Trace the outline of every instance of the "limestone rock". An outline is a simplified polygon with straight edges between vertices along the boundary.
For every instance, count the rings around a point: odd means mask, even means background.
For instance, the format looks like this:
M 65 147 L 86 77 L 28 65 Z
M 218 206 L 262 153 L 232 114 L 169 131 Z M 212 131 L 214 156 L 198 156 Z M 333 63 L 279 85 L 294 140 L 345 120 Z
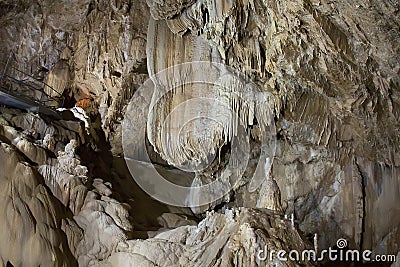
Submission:
M 45 81 L 48 86 L 45 86 L 44 91 L 45 89 L 46 94 L 52 97 L 61 97 L 66 89 L 70 82 L 70 72 L 68 63 L 64 60 L 60 60 L 60 61 L 56 63 L 54 67 L 47 76 Z
M 60 229 L 63 209 L 45 186 L 41 177 L 29 164 L 25 163 L 15 150 L 4 143 L 0 143 L 0 169 L 2 170 L 0 174 L 0 183 L 1 187 L 0 202 L 1 210 L 5 211 L 6 216 L 2 216 L 0 235 L 2 242 L 0 253 L 0 261 L 4 267 L 8 261 L 15 266 L 67 266 L 76 265 L 76 262 L 72 256 L 68 246 L 65 235 Z
M 100 260 L 108 258 L 118 243 L 127 239 L 126 232 L 132 231 L 132 226 L 129 219 L 130 215 L 128 211 L 129 207 L 120 203 L 111 197 L 112 193 L 110 185 L 99 179 L 93 179 L 91 186 L 93 190 L 88 190 L 88 171 L 86 167 L 82 165 L 76 154 L 76 149 L 79 145 L 76 140 L 72 140 L 66 146 L 64 152 L 60 151 L 55 165 L 44 165 L 39 167 L 39 171 L 43 176 L 47 184 L 54 194 L 64 205 L 70 209 L 73 215 L 73 221 L 69 219 L 65 221 L 63 226 L 70 241 L 71 250 L 78 262 L 82 266 L 88 266 Z
M 263 250 L 267 247 L 272 250 L 278 250 L 282 249 L 288 251 L 295 249 L 301 251 L 309 248 L 309 244 L 303 241 L 301 237 L 294 228 L 290 226 L 290 222 L 264 211 L 248 209 L 226 210 L 225 214 L 209 213 L 205 219 L 196 226 L 183 226 L 171 231 L 161 233 L 153 238 L 145 240 L 129 241 L 118 246 L 117 251 L 105 262 L 98 266 L 117 266 L 143 264 L 150 266 L 191 266 L 266 266 L 277 263 L 276 258 L 271 261 L 268 256 L 265 260 L 256 256 L 259 250 Z M 300 266 L 296 263 L 281 262 L 282 266 Z M 117 260 L 122 257 L 127 261 L 123 263 Z M 304 265 L 310 264 L 304 261 Z
M 167 19 L 172 18 L 178 14 L 185 8 L 191 5 L 196 1 L 194 0 L 188 0 L 170 1 L 172 0 L 161 1 L 147 0 L 147 4 L 148 4 L 150 8 L 151 14 L 155 19 Z
M 314 1 L 296 1 L 290 4 L 277 1 L 235 1 L 222 5 L 214 1 L 198 1 L 173 17 L 150 22 L 149 35 L 149 70 L 154 74 L 161 69 L 192 60 L 205 59 L 214 62 L 222 62 L 250 76 L 261 89 L 274 95 L 273 103 L 278 127 L 277 156 L 272 166 L 271 176 L 276 180 L 257 192 L 259 198 L 253 195 L 248 185 L 235 189 L 235 206 L 252 206 L 263 202 L 271 187 L 279 187 L 281 202 L 287 214 L 295 212 L 303 231 L 310 234 L 324 228 L 325 238 L 320 242 L 323 247 L 329 246 L 332 241 L 344 235 L 350 239 L 353 246 L 378 249 L 378 238 L 371 233 L 379 233 L 380 238 L 397 235 L 399 220 L 392 215 L 385 226 L 378 226 L 381 216 L 375 216 L 377 204 L 382 203 L 391 209 L 391 214 L 397 214 L 397 209 L 385 200 L 397 198 L 399 190 L 399 180 L 395 178 L 398 170 L 397 158 L 399 118 L 399 61 L 398 26 L 396 14 L 399 6 L 393 3 L 336 1 L 329 3 Z M 183 142 L 179 148 L 173 148 L 168 163 L 181 160 L 180 150 L 186 148 Z M 151 128 L 149 138 L 159 154 L 164 155 L 161 138 L 151 136 Z M 181 102 L 179 94 L 164 98 L 164 103 L 170 107 Z M 155 49 L 152 38 L 165 41 L 169 46 Z M 155 116 L 165 117 L 169 110 L 160 108 Z M 395 253 L 399 250 L 396 245 L 386 252 Z M 184 90 L 185 94 L 192 94 L 188 85 Z M 203 179 L 206 183 L 212 176 L 206 174 Z M 153 118 L 150 122 L 153 128 L 158 123 Z M 375 230 L 363 232 L 365 225 Z M 160 82 L 153 78 L 156 88 Z M 373 21 L 378 17 L 382 18 L 379 23 Z M 367 167 L 359 162 L 370 162 Z M 176 123 L 169 128 L 178 127 Z
M 264 265 L 254 261 L 255 249 L 266 244 L 274 248 L 303 248 L 308 246 L 300 236 L 319 236 L 319 248 L 331 247 L 338 238 L 346 238 L 353 249 L 370 249 L 379 254 L 399 254 L 400 140 L 400 54 L 399 5 L 397 1 L 361 0 L 296 0 L 292 1 L 236 0 L 226 1 L 204 0 L 144 0 L 52 1 L 0 0 L 0 61 L 12 59 L 9 71 L 18 79 L 25 80 L 30 75 L 47 82 L 65 97 L 68 108 L 73 107 L 87 123 L 76 120 L 65 111 L 60 121 L 35 114 L 0 107 L 0 206 L 5 212 L 1 222 L 0 265 L 39 266 L 101 265 L 106 266 L 204 266 L 211 265 L 234 266 Z M 122 147 L 123 130 L 132 126 L 129 149 L 138 161 L 147 153 L 167 180 L 187 185 L 205 185 L 216 180 L 215 186 L 201 194 L 193 188 L 188 200 L 202 222 L 196 226 L 190 212 L 155 204 L 134 186 L 128 171 L 112 165 L 125 154 Z M 176 85 L 176 79 L 186 81 L 213 79 L 214 86 L 183 85 L 170 92 L 165 92 Z M 266 102 L 243 101 L 243 91 L 266 93 Z M 169 67 L 204 60 L 209 66 L 203 69 L 174 68 Z M 247 149 L 234 149 L 234 141 L 250 140 Z M 202 98 L 218 99 L 220 105 L 190 101 Z M 243 126 L 237 132 L 235 121 L 226 110 L 234 111 Z M 229 161 L 233 154 L 244 167 L 240 172 Z M 262 169 L 268 157 L 263 150 L 273 151 L 267 172 Z M 235 212 L 204 214 L 208 210 L 221 210 L 231 207 Z M 293 214 L 297 230 L 282 218 Z M 147 80 L 150 91 L 135 93 Z M 126 112 L 137 112 L 122 125 Z M 217 196 L 218 200 L 203 204 L 210 196 Z M 134 107 L 127 105 L 134 94 Z M 195 115 L 206 117 L 187 121 Z M 275 146 L 264 146 L 273 139 Z M 133 224 L 141 227 L 136 233 Z M 131 214 L 132 206 L 137 213 Z

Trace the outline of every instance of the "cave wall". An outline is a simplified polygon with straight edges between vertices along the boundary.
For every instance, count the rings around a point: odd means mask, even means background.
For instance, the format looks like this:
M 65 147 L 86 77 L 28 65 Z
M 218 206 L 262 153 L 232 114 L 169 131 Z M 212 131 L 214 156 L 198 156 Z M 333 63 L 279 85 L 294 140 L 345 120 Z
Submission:
M 0 59 L 5 62 L 11 52 L 14 66 L 34 75 L 41 75 L 38 70 L 47 69 L 46 81 L 72 100 L 71 104 L 81 106 L 91 118 L 91 127 L 103 133 L 115 156 L 122 156 L 121 124 L 127 104 L 138 87 L 151 76 L 167 67 L 195 60 L 202 60 L 224 64 L 246 75 L 262 91 L 274 97 L 269 101 L 276 129 L 276 153 L 269 175 L 279 190 L 281 210 L 288 215 L 294 213 L 300 229 L 306 235 L 319 234 L 321 247 L 328 247 L 341 236 L 348 239 L 353 247 L 395 254 L 400 250 L 400 219 L 398 203 L 400 193 L 399 72 L 399 4 L 394 1 L 361 0 L 353 1 L 338 0 L 332 1 L 299 0 L 287 2 L 277 0 L 193 1 L 77 1 L 62 2 L 40 1 L 2 1 L 0 5 L 4 11 L 0 18 Z M 259 208 L 265 196 L 265 184 L 253 192 L 249 192 L 248 184 L 244 183 L 234 188 L 233 196 L 222 200 L 229 206 Z M 149 125 L 151 143 L 165 160 L 181 162 L 179 152 L 163 157 L 163 139 L 157 135 L 156 121 L 165 118 L 165 110 L 154 113 Z M 171 110 L 182 101 L 194 96 L 187 87 L 182 95 L 171 96 L 163 104 Z M 210 147 L 205 148 L 206 154 L 225 141 L 221 134 L 217 134 Z M 32 158 L 44 165 L 43 160 L 35 158 L 43 152 L 34 152 Z M 80 136 L 69 136 L 65 139 L 80 139 Z M 203 173 L 203 180 L 209 178 L 208 173 Z M 68 143 L 64 140 L 57 150 Z M 24 128 L 35 127 L 20 123 Z M 149 105 L 150 99 L 141 104 Z M 104 257 L 111 255 L 108 250 Z M 88 262 L 94 258 L 81 260 Z
M 275 97 L 273 101 L 278 134 L 277 151 L 271 173 L 279 187 L 283 206 L 287 214 L 294 212 L 299 221 L 301 229 L 307 233 L 319 232 L 323 246 L 328 246 L 330 241 L 345 236 L 357 247 L 381 249 L 389 241 L 397 244 L 399 218 L 395 200 L 399 194 L 399 182 L 397 174 L 399 170 L 399 118 L 398 111 L 399 95 L 398 20 L 398 5 L 391 2 L 368 1 L 348 2 L 296 1 L 288 3 L 281 1 L 198 1 L 187 8 L 177 3 L 174 7 L 154 4 L 150 6 L 153 17 L 156 21 L 150 23 L 149 32 L 149 70 L 154 74 L 164 68 L 190 60 L 210 60 L 217 63 L 222 62 L 248 75 L 263 91 L 272 93 Z M 235 193 L 235 205 L 255 206 L 263 196 L 248 193 L 245 186 Z M 179 105 L 179 96 L 166 100 L 171 110 Z M 155 136 L 153 143 L 161 154 L 163 138 Z M 162 109 L 158 111 L 159 120 L 163 120 L 169 112 Z M 183 91 L 189 95 L 191 88 L 186 87 Z M 383 213 L 389 218 L 381 223 Z M 210 47 L 205 46 L 199 39 L 206 41 Z M 395 252 L 399 249 L 395 246 L 389 250 Z M 205 148 L 211 155 L 214 149 Z M 176 135 L 171 129 L 171 138 Z M 189 145 L 197 140 L 188 140 Z M 180 153 L 175 153 L 178 162 Z

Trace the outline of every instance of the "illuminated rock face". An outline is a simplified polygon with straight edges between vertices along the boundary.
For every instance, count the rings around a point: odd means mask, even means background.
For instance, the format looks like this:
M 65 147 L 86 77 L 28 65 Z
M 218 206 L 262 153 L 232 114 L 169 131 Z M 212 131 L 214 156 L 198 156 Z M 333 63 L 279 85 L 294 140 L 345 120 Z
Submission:
M 285 251 L 296 250 L 301 251 L 310 249 L 310 245 L 305 243 L 294 228 L 290 225 L 290 221 L 281 219 L 277 216 L 257 210 L 243 209 L 226 210 L 224 214 L 210 212 L 198 226 L 183 226 L 170 231 L 160 233 L 153 238 L 143 241 L 129 241 L 123 246 L 118 247 L 113 255 L 98 266 L 122 266 L 127 263 L 136 263 L 142 266 L 212 266 L 216 265 L 225 266 L 269 266 L 280 262 L 265 256 L 266 248 L 270 251 L 287 250 Z M 287 261 L 284 266 L 298 266 L 297 263 Z M 304 265 L 310 265 L 310 261 L 305 260 Z M 158 253 L 161 249 L 165 253 Z
M 0 248 L 1 266 L 9 261 L 15 265 L 29 266 L 68 265 L 72 264 L 118 266 L 130 261 L 132 266 L 224 264 L 228 262 L 235 266 L 250 266 L 253 246 L 284 239 L 278 248 L 293 247 L 290 238 L 298 234 L 294 229 L 277 236 L 263 238 L 258 230 L 268 228 L 262 220 L 270 220 L 278 233 L 287 225 L 261 209 L 275 210 L 281 216 L 294 214 L 296 224 L 305 237 L 318 233 L 320 249 L 330 246 L 339 238 L 346 238 L 352 248 L 370 249 L 377 253 L 397 254 L 399 250 L 400 140 L 399 126 L 400 94 L 399 4 L 394 1 L 336 0 L 328 2 L 309 0 L 282 1 L 244 0 L 220 1 L 207 0 L 89 1 L 15 1 L 1 0 L 0 57 L 4 62 L 12 51 L 13 65 L 42 79 L 65 96 L 69 105 L 78 105 L 86 111 L 89 127 L 69 118 L 58 122 L 5 109 L 0 115 L 1 167 L 1 204 L 7 212 L 1 234 L 4 242 L 12 244 L 13 251 Z M 201 203 L 211 194 L 218 196 L 228 188 L 230 192 L 217 200 L 191 209 L 199 214 L 212 209 L 240 207 L 250 208 L 239 212 L 236 221 L 220 213 L 204 215 L 199 226 L 187 215 L 191 212 L 158 206 L 126 184 L 130 174 L 110 164 L 122 155 L 122 122 L 128 102 L 141 85 L 149 78 L 154 91 L 138 96 L 138 111 L 131 119 L 127 127 L 141 127 L 142 133 L 130 136 L 135 149 L 145 144 L 153 161 L 196 173 L 191 185 L 198 186 L 217 180 L 217 185 L 204 195 L 193 193 L 189 199 L 191 204 Z M 157 166 L 171 176 L 171 181 L 179 180 L 184 174 Z M 157 237 L 144 240 L 130 240 L 142 234 Z M 207 258 L 208 250 L 223 251 Z M 163 224 L 145 221 L 152 216 Z M 158 209 L 147 209 L 147 200 Z M 19 253 L 29 248 L 33 253 L 24 255 Z M 246 216 L 253 216 L 257 222 L 249 222 Z M 155 248 L 158 253 L 148 254 L 149 248 Z M 152 232 L 164 226 L 163 233 Z M 106 172 L 98 179 L 99 170 Z M 70 141 L 78 140 L 75 148 Z M 207 84 L 192 83 L 207 80 Z M 230 162 L 234 154 L 238 161 Z M 252 208 L 262 208 L 253 214 Z M 129 213 L 130 208 L 140 213 Z
M 53 266 L 68 266 L 74 262 L 73 258 L 69 259 L 65 256 L 72 255 L 65 240 L 65 235 L 61 230 L 60 212 L 61 206 L 56 204 L 52 195 L 47 191 L 45 186 L 41 182 L 41 177 L 36 174 L 35 169 L 23 162 L 21 156 L 9 145 L 1 143 L 0 148 L 1 168 L 2 172 L 0 177 L 1 191 L 1 209 L 6 213 L 1 219 L 1 225 L 0 236 L 2 240 L 0 254 L 0 259 L 3 265 L 9 260 L 15 266 L 40 266 L 44 265 Z
M 278 139 L 276 156 L 270 174 L 271 182 L 266 181 L 259 194 L 248 192 L 245 184 L 235 195 L 235 204 L 239 206 L 275 206 L 265 197 L 266 187 L 278 187 L 283 207 L 287 214 L 294 212 L 301 222 L 300 226 L 303 231 L 324 233 L 330 237 L 322 237 L 322 244 L 327 245 L 334 237 L 351 236 L 355 245 L 365 247 L 377 246 L 380 240 L 364 232 L 379 232 L 391 240 L 397 235 L 399 218 L 392 211 L 396 210 L 395 203 L 391 201 L 399 193 L 399 180 L 397 176 L 399 169 L 398 133 L 399 123 L 399 60 L 398 56 L 399 46 L 395 41 L 400 36 L 392 30 L 398 28 L 393 21 L 399 21 L 394 15 L 399 6 L 391 4 L 337 1 L 329 5 L 310 1 L 296 1 L 288 4 L 277 1 L 198 1 L 171 16 L 153 16 L 155 20 L 150 20 L 147 45 L 149 70 L 155 85 L 156 95 L 163 94 L 162 90 L 172 87 L 172 81 L 159 81 L 155 78 L 158 71 L 184 62 L 202 60 L 226 64 L 251 77 L 259 91 L 271 93 L 274 97 L 270 102 L 277 123 Z M 169 94 L 160 101 L 161 108 L 152 114 L 148 130 L 150 141 L 158 152 L 170 163 L 178 166 L 188 160 L 184 155 L 190 155 L 199 162 L 218 149 L 221 143 L 225 143 L 224 133 L 229 132 L 229 126 L 219 128 L 210 123 L 179 129 L 179 122 L 188 112 L 173 113 L 183 101 L 195 97 L 195 86 L 187 86 L 173 94 Z M 206 110 L 209 118 L 213 116 L 213 108 L 205 106 L 199 101 L 199 105 L 193 105 L 189 110 Z M 382 229 L 377 219 L 384 213 L 393 214 Z M 200 172 L 195 184 L 200 185 L 210 177 L 210 172 Z M 205 146 L 198 142 L 194 134 L 185 134 L 185 130 L 191 133 L 208 133 L 200 135 L 207 140 Z M 168 13 L 167 8 L 152 5 L 153 14 Z M 384 12 L 388 17 L 377 24 L 373 17 L 379 17 L 378 12 Z M 223 90 L 213 91 L 206 90 L 213 99 Z M 167 137 L 161 136 L 163 127 L 167 127 Z M 171 125 L 168 117 L 170 113 L 175 117 Z M 202 71 L 184 74 L 195 76 Z M 209 75 L 219 75 L 213 69 Z M 383 33 L 379 28 L 388 29 Z M 193 149 L 196 153 L 187 153 Z
M 149 74 L 154 85 L 154 90 L 147 123 L 147 132 L 149 140 L 155 150 L 166 162 L 178 168 L 196 173 L 196 177 L 193 182 L 193 186 L 201 186 L 214 179 L 218 183 L 209 191 L 203 192 L 207 195 L 214 194 L 219 201 L 223 196 L 224 201 L 229 201 L 227 188 L 236 189 L 247 182 L 241 177 L 245 171 L 254 167 L 247 168 L 251 148 L 249 142 L 249 135 L 253 135 L 251 139 L 260 146 L 264 146 L 265 138 L 254 133 L 258 132 L 270 137 L 275 135 L 275 131 L 271 132 L 265 130 L 273 124 L 275 104 L 274 96 L 269 92 L 263 91 L 243 73 L 237 71 L 224 64 L 219 51 L 200 36 L 191 32 L 182 36 L 171 31 L 168 22 L 150 19 L 147 45 Z M 198 205 L 204 202 L 209 203 L 206 196 L 194 192 L 189 201 L 191 205 Z M 274 148 L 272 143 L 270 150 L 262 153 L 260 158 L 265 159 L 270 152 L 269 158 L 273 158 Z M 231 157 L 226 157 L 226 152 L 221 152 L 224 147 L 228 148 Z M 195 209 L 199 213 L 210 206 L 206 206 L 202 209 Z M 263 171 L 255 173 L 259 175 L 264 175 Z M 214 201 L 211 206 L 216 205 L 218 201 Z M 230 162 L 224 164 L 225 159 Z

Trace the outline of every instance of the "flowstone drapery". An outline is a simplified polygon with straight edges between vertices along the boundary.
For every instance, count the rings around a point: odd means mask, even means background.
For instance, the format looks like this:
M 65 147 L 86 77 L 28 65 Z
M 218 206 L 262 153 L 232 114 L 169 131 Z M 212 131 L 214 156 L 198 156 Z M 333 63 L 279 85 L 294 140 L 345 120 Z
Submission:
M 138 97 L 133 98 L 128 109 L 125 121 L 124 136 L 125 155 L 131 159 L 142 160 L 142 153 L 135 155 L 131 141 L 132 130 L 140 126 L 135 127 L 135 119 L 137 112 L 148 105 L 147 134 L 149 141 L 159 155 L 169 164 L 185 172 L 196 173 L 191 187 L 177 191 L 183 193 L 179 198 L 173 184 L 169 186 L 160 180 L 156 183 L 152 174 L 149 178 L 138 174 L 133 166 L 131 173 L 146 184 L 152 179 L 152 186 L 144 186 L 151 195 L 171 195 L 167 199 L 157 198 L 168 203 L 183 206 L 197 207 L 213 203 L 214 205 L 231 191 L 246 183 L 250 184 L 249 189 L 254 192 L 261 184 L 265 176 L 264 169 L 265 159 L 269 159 L 267 169 L 271 166 L 275 151 L 275 130 L 273 120 L 273 111 L 274 99 L 271 93 L 260 92 L 256 85 L 248 80 L 245 76 L 222 64 L 204 61 L 179 64 L 153 75 L 137 92 Z M 150 96 L 149 91 L 153 91 L 151 102 L 141 101 L 143 95 Z M 154 187 L 158 188 L 169 193 L 156 193 Z M 260 150 L 254 156 L 253 149 Z M 141 137 L 145 136 L 141 127 Z M 258 159 L 261 163 L 258 168 Z

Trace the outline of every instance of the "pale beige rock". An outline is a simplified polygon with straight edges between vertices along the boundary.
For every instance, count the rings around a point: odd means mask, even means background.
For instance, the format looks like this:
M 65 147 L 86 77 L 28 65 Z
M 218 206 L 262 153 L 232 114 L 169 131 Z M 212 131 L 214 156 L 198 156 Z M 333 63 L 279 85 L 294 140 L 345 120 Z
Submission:
M 94 189 L 90 192 L 87 187 L 87 168 L 82 165 L 76 154 L 76 148 L 80 145 L 76 140 L 72 140 L 65 147 L 64 152 L 59 152 L 57 162 L 54 166 L 48 165 L 43 165 L 39 169 L 49 187 L 57 198 L 67 207 L 73 212 L 73 222 L 69 219 L 64 222 L 63 227 L 67 235 L 72 252 L 77 259 L 80 266 L 89 266 L 101 260 L 109 257 L 118 243 L 127 239 L 125 232 L 132 232 L 132 226 L 129 220 L 129 216 L 128 206 L 122 204 L 110 197 L 112 193 L 110 184 L 106 183 L 100 179 L 94 179 L 91 185 Z
M 2 170 L 0 174 L 0 209 L 4 211 L 6 216 L 1 217 L 1 222 L 0 235 L 2 242 L 0 252 L 0 260 L 3 265 L 8 261 L 15 266 L 73 266 L 75 261 L 71 256 L 68 246 L 65 242 L 65 235 L 60 229 L 62 208 L 61 207 L 45 186 L 42 179 L 32 167 L 25 163 L 15 150 L 2 142 L 0 145 L 0 169 Z
M 60 60 L 60 61 L 56 63 L 54 67 L 50 72 L 46 78 L 45 82 L 47 86 L 46 85 L 44 89 L 45 93 L 51 97 L 61 97 L 68 86 L 70 82 L 70 71 L 68 63 L 64 60 Z
M 103 266 L 119 266 L 147 263 L 151 263 L 157 266 L 261 266 L 278 263 L 276 260 L 258 260 L 256 256 L 259 250 L 263 250 L 265 246 L 276 251 L 283 249 L 289 251 L 294 248 L 300 251 L 309 248 L 309 244 L 304 243 L 295 229 L 290 226 L 290 222 L 268 212 L 258 210 L 243 209 L 239 210 L 226 210 L 225 214 L 211 213 L 197 226 L 185 226 L 161 233 L 153 238 L 145 240 L 129 241 L 120 245 L 117 250 Z M 281 262 L 282 266 L 298 266 L 297 263 L 287 262 Z M 119 262 L 115 259 L 124 255 L 126 262 Z M 304 262 L 305 266 L 310 263 Z
M 320 243 L 325 248 L 342 236 L 349 237 L 353 246 L 358 247 L 380 249 L 378 238 L 397 236 L 399 220 L 395 204 L 400 191 L 397 166 L 399 115 L 399 44 L 395 40 L 399 39 L 398 29 L 397 4 L 374 1 L 370 3 L 339 1 L 327 3 L 315 1 L 296 1 L 290 4 L 277 1 L 232 1 L 232 4 L 220 5 L 215 1 L 198 1 L 173 18 L 164 18 L 172 36 L 160 21 L 156 22 L 156 31 L 148 33 L 153 37 L 168 40 L 169 48 L 154 49 L 154 57 L 149 55 L 150 72 L 158 69 L 185 61 L 186 52 L 181 56 L 175 51 L 219 51 L 216 62 L 224 62 L 252 77 L 263 90 L 272 92 L 276 97 L 274 102 L 281 140 L 278 140 L 278 157 L 273 163 L 271 175 L 277 182 L 263 187 L 256 197 L 246 191 L 246 186 L 235 193 L 235 205 L 253 206 L 258 203 L 267 206 L 271 201 L 269 190 L 277 185 L 281 194 L 281 202 L 287 214 L 295 213 L 303 231 L 309 234 L 320 231 L 325 234 Z M 385 210 L 385 214 L 391 214 L 385 225 L 379 223 L 382 217 L 377 210 Z M 207 40 L 211 47 L 198 46 L 198 36 Z M 385 252 L 394 253 L 399 249 L 394 245 Z M 161 155 L 160 142 L 152 142 Z M 179 153 L 174 153 L 175 159 L 179 161 Z M 378 17 L 382 18 L 379 23 L 373 21 Z M 365 227 L 372 229 L 364 232 Z M 166 117 L 159 111 L 159 116 Z M 150 30 L 154 27 L 151 21 Z
M 226 1 L 202 0 L 96 1 L 19 1 L 0 0 L 2 12 L 0 16 L 0 59 L 5 61 L 12 50 L 15 66 L 43 80 L 45 68 L 52 72 L 47 80 L 86 111 L 93 120 L 89 123 L 93 128 L 89 135 L 80 122 L 43 120 L 36 115 L 0 109 L 0 140 L 7 143 L 0 175 L 13 175 L 3 180 L 0 205 L 14 221 L 0 228 L 7 251 L 0 249 L 2 266 L 9 260 L 16 266 L 52 266 L 52 254 L 59 265 L 66 264 L 66 258 L 77 258 L 82 266 L 104 263 L 112 266 L 126 263 L 123 259 L 143 266 L 184 264 L 189 266 L 192 259 L 198 264 L 250 264 L 252 238 L 261 234 L 244 223 L 231 223 L 222 215 L 207 215 L 208 231 L 203 224 L 196 228 L 184 226 L 171 230 L 150 229 L 159 239 L 125 241 L 131 225 L 127 207 L 114 199 L 121 189 L 98 179 L 93 183 L 92 167 L 86 167 L 73 150 L 65 151 L 65 145 L 72 140 L 79 140 L 78 149 L 85 150 L 90 146 L 101 152 L 122 156 L 121 123 L 127 103 L 140 85 L 148 78 L 147 69 L 152 74 L 176 64 L 199 59 L 226 64 L 248 75 L 262 91 L 272 94 L 271 108 L 278 135 L 276 156 L 272 163 L 268 181 L 253 192 L 248 182 L 252 172 L 257 169 L 259 144 L 253 145 L 247 170 L 230 195 L 217 202 L 198 208 L 199 213 L 225 202 L 230 206 L 263 207 L 279 210 L 278 201 L 286 215 L 294 214 L 296 223 L 306 236 L 318 232 L 320 249 L 332 245 L 339 238 L 346 238 L 352 248 L 362 248 L 385 254 L 397 254 L 399 250 L 399 215 L 398 202 L 400 193 L 399 170 L 399 117 L 400 113 L 399 76 L 399 4 L 395 1 L 336 0 L 330 1 L 305 0 L 285 1 L 240 0 Z M 162 109 L 153 114 L 149 123 L 152 159 L 165 164 L 161 157 L 175 164 L 181 164 L 186 152 L 193 148 L 194 158 L 201 159 L 220 145 L 222 128 L 211 125 L 190 125 L 197 131 L 200 140 L 210 136 L 211 142 L 198 142 L 189 134 L 182 146 L 165 141 L 156 128 L 165 115 Z M 147 145 L 143 143 L 146 133 L 133 128 L 133 148 L 141 156 Z M 171 107 L 195 95 L 188 91 L 168 97 L 161 106 Z M 161 215 L 169 210 L 165 210 L 158 214 L 161 224 L 168 227 L 183 223 L 174 215 Z M 148 121 L 144 107 L 129 124 L 144 126 Z M 65 236 L 73 255 L 66 257 L 59 250 L 60 236 Z M 208 173 L 198 173 L 195 183 L 208 183 L 213 177 Z M 64 70 L 58 75 L 56 64 L 64 61 L 70 69 L 70 78 Z M 252 128 L 251 137 L 256 140 L 265 134 L 265 130 Z M 142 107 L 150 105 L 151 97 L 145 96 L 136 103 Z M 215 164 L 212 171 L 229 176 L 221 164 Z M 38 168 L 44 178 L 23 161 L 44 166 Z M 177 123 L 194 107 L 190 108 L 175 117 Z M 291 246 L 293 240 L 288 237 L 279 247 Z M 278 233 L 287 228 L 286 223 L 275 225 Z M 66 209 L 54 215 L 61 205 L 51 195 L 59 199 Z M 20 255 L 26 247 L 34 247 L 31 254 Z M 214 189 L 217 194 L 229 183 L 222 183 Z M 163 252 L 156 255 L 146 252 L 150 248 Z M 174 134 L 175 123 L 168 126 L 168 132 Z M 200 201 L 204 197 L 194 194 L 192 201 Z M 171 178 L 180 174 L 168 170 Z M 259 228 L 272 229 L 262 222 Z M 147 202 L 134 204 L 147 208 Z M 235 234 L 229 235 L 224 231 L 233 229 Z M 217 226 L 225 229 L 218 233 Z M 67 153 L 56 158 L 59 152 Z M 118 182 L 118 175 L 111 178 Z

